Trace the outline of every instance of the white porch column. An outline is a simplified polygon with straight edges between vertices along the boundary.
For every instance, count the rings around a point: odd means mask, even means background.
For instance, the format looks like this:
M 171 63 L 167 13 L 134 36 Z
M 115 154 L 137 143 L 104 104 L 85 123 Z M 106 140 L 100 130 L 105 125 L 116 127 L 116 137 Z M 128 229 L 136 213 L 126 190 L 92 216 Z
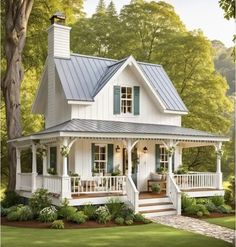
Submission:
M 132 148 L 132 144 L 130 139 L 128 139 L 127 142 L 127 149 L 128 163 L 128 174 L 126 175 L 131 176 L 132 174 L 132 152 L 131 154 Z
M 215 145 L 216 151 L 216 171 L 218 179 L 217 182 L 216 187 L 217 185 L 217 189 L 223 189 L 222 183 L 222 179 L 221 164 L 221 158 L 223 153 L 222 152 L 222 144 L 223 143 L 219 142 Z
M 71 180 L 69 176 L 68 177 L 67 164 L 67 155 L 63 155 L 61 151 L 63 150 L 60 150 L 62 156 L 63 162 L 62 172 L 61 183 L 61 200 L 65 199 L 66 197 L 67 199 L 71 198 Z M 69 147 L 69 145 L 68 138 L 63 138 L 63 142 L 62 143 L 63 147 Z
M 21 182 L 21 175 L 20 177 L 21 169 L 21 154 L 20 149 L 16 147 L 16 190 L 20 190 Z
M 32 176 L 31 191 L 32 193 L 35 192 L 36 188 L 36 184 L 37 170 L 36 152 L 36 145 L 34 142 L 32 145 Z
M 63 160 L 62 175 L 64 177 L 68 177 L 67 164 L 67 156 L 62 156 Z M 65 138 L 63 140 L 63 146 L 66 146 L 67 148 L 68 144 L 68 140 L 69 139 Z

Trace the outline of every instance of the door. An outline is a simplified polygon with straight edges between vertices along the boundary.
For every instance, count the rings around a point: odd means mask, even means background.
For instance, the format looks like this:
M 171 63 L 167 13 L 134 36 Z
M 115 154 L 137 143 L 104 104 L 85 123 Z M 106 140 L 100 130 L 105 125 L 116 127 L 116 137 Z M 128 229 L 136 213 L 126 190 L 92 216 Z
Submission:
M 137 188 L 137 177 L 138 169 L 139 159 L 137 149 L 135 146 L 132 150 L 131 156 L 132 162 L 132 172 L 131 176 Z M 124 147 L 123 149 L 123 175 L 125 175 L 127 174 L 128 166 L 128 160 L 127 151 Z

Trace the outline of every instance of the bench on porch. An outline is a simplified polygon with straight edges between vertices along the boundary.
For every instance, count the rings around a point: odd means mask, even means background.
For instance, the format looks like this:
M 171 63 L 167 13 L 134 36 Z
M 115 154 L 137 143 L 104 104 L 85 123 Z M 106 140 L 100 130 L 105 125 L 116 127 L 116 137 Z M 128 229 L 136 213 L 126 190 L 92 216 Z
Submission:
M 160 188 L 161 193 L 162 191 L 166 191 L 166 180 L 156 180 L 151 179 L 147 180 L 147 188 L 148 192 L 152 190 L 150 190 L 152 185 L 153 184 L 157 184 L 161 187 Z

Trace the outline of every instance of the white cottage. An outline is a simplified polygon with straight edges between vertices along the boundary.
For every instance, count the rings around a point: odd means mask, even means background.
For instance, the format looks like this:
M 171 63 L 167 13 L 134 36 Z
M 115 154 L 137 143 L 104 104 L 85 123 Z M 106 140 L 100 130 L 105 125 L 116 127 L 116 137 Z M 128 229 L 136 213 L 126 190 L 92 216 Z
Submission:
M 13 140 L 17 151 L 17 174 L 16 189 L 23 197 L 30 197 L 37 188 L 44 188 L 53 194 L 54 203 L 58 205 L 66 197 L 71 205 L 80 205 L 86 203 L 103 204 L 111 197 L 117 197 L 131 205 L 136 211 L 150 216 L 181 213 L 181 192 L 193 197 L 208 197 L 216 194 L 223 195 L 221 165 L 221 145 L 227 138 L 198 130 L 181 127 L 181 116 L 189 113 L 165 71 L 161 65 L 139 62 L 131 56 L 118 61 L 116 60 L 70 53 L 70 28 L 58 22 L 60 15 L 54 15 L 51 19 L 51 25 L 48 29 L 48 55 L 42 77 L 32 109 L 33 114 L 42 114 L 45 118 L 45 130 L 31 135 Z M 182 149 L 199 146 L 214 146 L 216 150 L 216 172 L 194 172 L 176 175 L 172 173 L 182 164 Z M 32 173 L 21 173 L 21 151 L 30 147 L 32 151 Z M 43 160 L 43 174 L 37 174 L 37 154 L 39 150 Z M 157 195 L 150 192 L 151 185 L 156 183 L 160 185 L 162 193 Z M 49 168 L 53 168 L 57 175 L 48 174 Z M 163 175 L 157 174 L 161 170 L 167 171 Z

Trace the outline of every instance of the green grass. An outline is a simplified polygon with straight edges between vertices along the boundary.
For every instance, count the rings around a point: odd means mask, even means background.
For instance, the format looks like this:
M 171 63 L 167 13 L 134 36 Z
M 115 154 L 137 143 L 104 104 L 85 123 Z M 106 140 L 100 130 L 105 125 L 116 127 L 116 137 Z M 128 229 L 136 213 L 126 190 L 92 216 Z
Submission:
M 202 246 L 215 247 L 227 247 L 232 245 L 229 243 L 212 238 L 179 230 L 161 225 L 155 224 L 147 224 L 149 225 L 144 225 L 125 227 L 99 228 L 89 229 L 66 229 L 62 230 L 18 228 L 12 227 L 2 226 L 2 246 L 7 247 L 24 247 L 28 246 L 35 247 L 35 246 L 40 247 L 45 246 L 50 247 L 54 246 L 59 247 L 72 246 L 87 247 L 111 247 L 109 246 L 116 247 L 149 247 L 153 246 L 164 247 L 183 247 L 187 246 L 196 247 Z
M 228 216 L 226 217 L 213 218 L 205 219 L 205 220 L 210 223 L 222 226 L 233 229 L 235 229 L 235 216 Z

